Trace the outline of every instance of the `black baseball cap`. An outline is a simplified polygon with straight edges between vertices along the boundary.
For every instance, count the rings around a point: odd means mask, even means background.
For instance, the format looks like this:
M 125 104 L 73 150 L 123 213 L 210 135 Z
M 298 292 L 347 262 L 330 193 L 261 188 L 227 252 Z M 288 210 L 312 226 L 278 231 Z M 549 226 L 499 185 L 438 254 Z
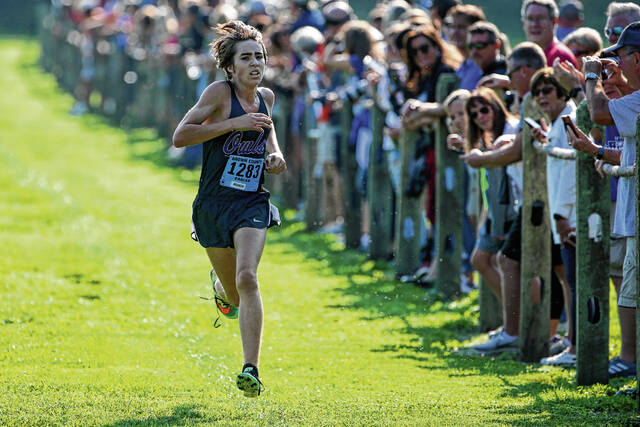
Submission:
M 616 44 L 612 45 L 603 52 L 606 54 L 612 53 L 623 47 L 628 46 L 634 46 L 640 48 L 640 22 L 635 22 L 630 24 L 624 29 L 619 38 Z

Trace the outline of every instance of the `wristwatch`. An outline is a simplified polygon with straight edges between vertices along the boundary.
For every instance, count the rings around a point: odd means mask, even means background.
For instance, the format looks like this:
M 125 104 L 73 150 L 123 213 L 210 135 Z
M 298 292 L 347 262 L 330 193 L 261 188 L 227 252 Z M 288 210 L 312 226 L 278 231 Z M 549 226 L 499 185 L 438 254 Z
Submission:
M 598 74 L 597 74 L 593 72 L 588 72 L 590 73 L 585 74 L 585 82 L 589 80 L 598 80 L 599 78 Z
M 571 98 L 575 98 L 579 93 L 583 91 L 583 88 L 580 86 L 573 88 L 569 91 L 569 95 Z
M 605 150 L 604 147 L 599 147 L 596 154 L 596 159 L 601 160 L 603 159 L 604 154 Z

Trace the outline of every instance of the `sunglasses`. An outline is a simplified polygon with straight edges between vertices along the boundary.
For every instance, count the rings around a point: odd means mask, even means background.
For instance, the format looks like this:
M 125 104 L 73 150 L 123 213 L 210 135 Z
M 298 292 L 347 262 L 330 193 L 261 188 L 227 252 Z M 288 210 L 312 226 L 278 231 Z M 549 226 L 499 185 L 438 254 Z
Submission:
M 476 49 L 479 50 L 483 49 L 492 44 L 492 43 L 487 41 L 485 42 L 481 42 L 471 43 L 467 44 L 467 48 L 470 50 Z
M 607 38 L 611 36 L 611 35 L 615 35 L 617 36 L 621 35 L 624 29 L 625 28 L 621 26 L 618 26 L 610 28 L 605 28 L 604 31 L 604 33 Z
M 538 96 L 542 93 L 542 94 L 547 95 L 551 94 L 556 88 L 553 86 L 548 86 L 543 88 L 532 90 L 532 93 L 533 97 L 537 97 Z
M 424 44 L 412 49 L 413 51 L 417 53 L 418 52 L 422 52 L 420 53 L 427 54 L 431 49 L 431 45 L 428 44 Z
M 489 113 L 490 111 L 489 107 L 485 106 L 483 106 L 477 111 L 470 112 L 470 116 L 472 120 L 475 120 L 478 116 L 480 114 L 485 115 Z
M 514 74 L 522 68 L 525 66 L 523 65 L 519 65 L 521 66 L 516 67 L 512 70 L 507 73 L 509 74 L 507 74 L 510 80 L 513 80 L 513 74 Z

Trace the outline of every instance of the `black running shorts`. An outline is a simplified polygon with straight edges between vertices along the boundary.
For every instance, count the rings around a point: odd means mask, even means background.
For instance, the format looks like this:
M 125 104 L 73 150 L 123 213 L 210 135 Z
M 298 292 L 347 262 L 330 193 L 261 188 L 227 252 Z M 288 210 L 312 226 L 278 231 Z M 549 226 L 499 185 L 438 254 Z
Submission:
M 204 247 L 225 248 L 234 248 L 233 235 L 235 231 L 241 228 L 256 228 L 260 229 L 269 228 L 276 225 L 280 225 L 280 219 L 278 209 L 269 202 L 268 194 L 252 194 L 247 197 L 230 201 L 216 200 L 194 201 L 192 215 L 192 230 L 191 237 Z

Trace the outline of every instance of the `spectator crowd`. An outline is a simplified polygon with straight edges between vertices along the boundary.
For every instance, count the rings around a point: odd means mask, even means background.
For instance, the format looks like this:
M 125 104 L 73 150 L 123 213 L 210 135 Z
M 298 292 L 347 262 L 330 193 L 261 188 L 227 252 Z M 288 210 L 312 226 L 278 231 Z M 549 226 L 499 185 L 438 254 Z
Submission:
M 64 28 L 77 30 L 81 64 L 72 114 L 82 114 L 89 110 L 96 72 L 96 56 L 102 41 L 109 40 L 109 48 L 156 59 L 158 85 L 172 89 L 178 63 L 197 88 L 186 104 L 191 106 L 208 83 L 225 77 L 209 53 L 217 24 L 238 18 L 262 31 L 269 57 L 264 84 L 273 88 L 277 97 L 274 115 L 283 124 L 280 136 L 289 168 L 286 179 L 276 184 L 299 208 L 305 201 L 303 177 L 307 169 L 320 179 L 322 231 L 339 233 L 344 226 L 344 177 L 341 173 L 345 152 L 353 152 L 358 166 L 354 184 L 358 196 L 367 197 L 369 157 L 373 137 L 372 104 L 384 113 L 382 160 L 388 173 L 394 204 L 405 192 L 419 199 L 423 215 L 421 263 L 413 278 L 429 283 L 438 275 L 434 249 L 436 215 L 436 182 L 435 129 L 444 117 L 448 127 L 447 147 L 458 152 L 464 165 L 463 244 L 460 292 L 469 292 L 477 287 L 476 278 L 481 277 L 501 304 L 503 324 L 472 349 L 483 354 L 495 354 L 520 348 L 523 171 L 522 158 L 525 129 L 543 146 L 584 153 L 594 157 L 593 169 L 602 173 L 604 164 L 632 166 L 635 162 L 637 118 L 640 113 L 640 6 L 632 2 L 610 2 L 603 30 L 582 27 L 585 10 L 580 0 L 522 0 L 521 19 L 526 40 L 514 46 L 496 24 L 488 21 L 482 8 L 455 0 L 381 1 L 361 20 L 346 0 L 249 0 L 52 0 L 53 33 L 64 34 Z M 542 174 L 546 175 L 552 264 L 549 354 L 540 363 L 567 367 L 576 365 L 577 340 L 576 301 L 576 161 L 549 156 Z M 619 355 L 609 361 L 609 377 L 636 377 L 636 309 L 637 281 L 635 176 L 611 177 L 609 194 L 611 223 L 609 274 L 616 290 L 621 339 Z M 408 188 L 401 187 L 400 140 L 404 132 L 419 132 Z M 442 103 L 437 101 L 436 88 L 441 75 L 455 74 L 460 84 Z M 173 93 L 158 119 L 172 130 L 182 114 Z M 200 147 L 169 148 L 170 157 L 191 166 L 197 165 Z M 361 204 L 361 250 L 367 251 L 372 220 L 367 204 Z M 317 148 L 312 165 L 303 152 L 308 127 L 316 129 Z M 580 108 L 589 112 L 591 128 L 580 130 L 574 124 Z M 352 121 L 348 136 L 342 127 L 342 105 L 351 105 Z M 109 109 L 106 94 L 95 107 Z

